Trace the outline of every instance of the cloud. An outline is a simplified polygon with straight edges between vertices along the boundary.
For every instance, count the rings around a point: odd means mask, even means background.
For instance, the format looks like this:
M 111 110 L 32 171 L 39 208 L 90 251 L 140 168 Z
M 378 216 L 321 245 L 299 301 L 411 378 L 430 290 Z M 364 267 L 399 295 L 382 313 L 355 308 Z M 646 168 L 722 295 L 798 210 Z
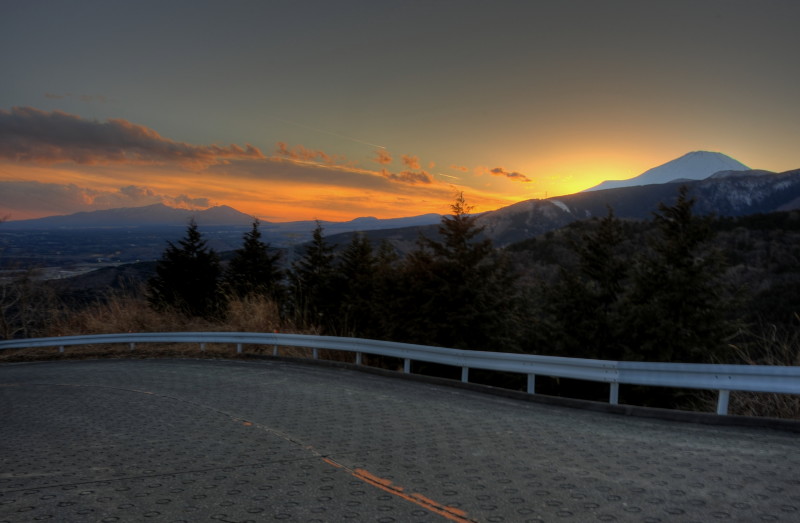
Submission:
M 418 156 L 402 155 L 402 160 L 403 164 L 407 166 L 410 169 L 414 170 L 418 170 L 421 168 Z
M 424 171 L 415 172 L 413 171 L 403 171 L 399 173 L 391 173 L 384 169 L 381 174 L 389 180 L 399 182 L 410 184 L 416 184 L 420 183 L 425 184 L 431 184 L 433 181 L 432 177 Z
M 318 161 L 328 164 L 333 164 L 345 159 L 341 157 L 333 155 L 329 155 L 320 150 L 314 150 L 308 149 L 301 145 L 295 145 L 290 149 L 286 143 L 282 142 L 277 142 L 276 154 L 281 157 L 287 158 L 292 160 L 309 162 Z
M 451 169 L 460 171 L 465 173 L 469 171 L 469 168 L 468 168 L 464 166 L 455 165 L 451 165 L 450 167 Z
M 518 172 L 511 172 L 507 171 L 501 167 L 495 167 L 497 168 L 490 169 L 489 173 L 496 176 L 504 176 L 510 179 L 515 181 L 526 182 L 532 182 L 526 175 Z
M 214 145 L 198 146 L 175 141 L 162 137 L 155 130 L 120 119 L 111 119 L 106 122 L 85 119 L 59 111 L 48 112 L 28 107 L 15 107 L 9 111 L 0 109 L 0 159 L 41 164 L 68 163 L 87 165 L 127 164 L 148 165 L 174 165 L 196 169 L 238 158 L 265 158 L 257 148 L 247 144 L 244 148 L 233 144 L 226 147 Z
M 0 181 L 0 206 L 5 214 L 10 214 L 10 219 L 23 219 L 40 216 L 127 207 L 136 207 L 160 203 L 175 207 L 192 209 L 207 208 L 213 205 L 209 199 L 193 197 L 185 194 L 171 195 L 161 193 L 149 187 L 132 185 L 113 190 L 98 190 L 71 184 L 45 183 L 34 181 Z
M 117 193 L 106 193 L 113 202 L 108 203 L 112 205 L 117 205 L 121 197 L 127 198 L 132 204 L 147 205 L 153 203 L 163 203 L 173 207 L 186 208 L 207 208 L 213 205 L 209 199 L 204 197 L 198 197 L 194 198 L 184 194 L 173 196 L 159 194 L 153 189 L 143 186 L 130 185 L 125 187 L 120 188 Z
M 390 154 L 384 149 L 377 149 L 376 152 L 376 158 L 373 160 L 377 163 L 382 165 L 386 165 L 392 162 L 392 158 Z

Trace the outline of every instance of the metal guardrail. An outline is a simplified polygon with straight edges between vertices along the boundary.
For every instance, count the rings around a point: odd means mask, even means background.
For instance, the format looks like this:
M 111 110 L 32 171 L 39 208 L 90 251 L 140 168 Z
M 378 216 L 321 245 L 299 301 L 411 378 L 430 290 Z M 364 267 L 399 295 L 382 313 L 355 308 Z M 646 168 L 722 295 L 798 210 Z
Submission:
M 463 350 L 357 338 L 273 333 L 212 332 L 171 332 L 167 333 L 132 333 L 36 338 L 0 341 L 0 350 L 17 348 L 58 347 L 63 352 L 65 346 L 127 343 L 133 351 L 137 343 L 199 343 L 202 351 L 208 343 L 236 343 L 238 353 L 242 353 L 244 345 L 273 345 L 273 355 L 278 355 L 278 346 L 304 347 L 312 349 L 314 359 L 318 358 L 319 348 L 356 353 L 356 364 L 361 364 L 361 354 L 370 354 L 404 359 L 404 373 L 410 373 L 412 360 L 461 367 L 461 381 L 469 382 L 469 369 L 504 371 L 527 375 L 527 391 L 534 395 L 536 375 L 610 383 L 609 403 L 618 404 L 620 384 L 702 389 L 718 391 L 717 415 L 727 415 L 730 390 L 790 394 L 800 394 L 800 367 L 743 365 L 625 362 L 510 353 Z

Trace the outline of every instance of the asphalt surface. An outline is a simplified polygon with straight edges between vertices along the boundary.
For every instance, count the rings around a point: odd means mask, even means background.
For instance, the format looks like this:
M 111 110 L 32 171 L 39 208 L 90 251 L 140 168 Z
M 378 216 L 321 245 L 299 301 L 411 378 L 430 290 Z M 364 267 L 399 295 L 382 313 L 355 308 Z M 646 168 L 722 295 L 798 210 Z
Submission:
M 628 417 L 518 401 L 440 385 L 415 382 L 342 369 L 275 361 L 249 362 L 199 360 L 106 360 L 8 364 L 0 366 L 0 521 L 139 521 L 236 522 L 277 520 L 411 522 L 456 521 L 509 522 L 542 521 L 800 521 L 800 434 L 761 428 L 722 427 Z

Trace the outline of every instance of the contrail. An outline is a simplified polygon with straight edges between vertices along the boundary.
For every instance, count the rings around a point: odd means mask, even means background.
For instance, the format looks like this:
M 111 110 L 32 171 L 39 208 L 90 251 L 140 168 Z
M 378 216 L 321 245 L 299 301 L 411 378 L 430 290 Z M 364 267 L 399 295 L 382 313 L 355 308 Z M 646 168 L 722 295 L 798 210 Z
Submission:
M 450 175 L 442 173 L 436 173 L 440 176 L 442 176 L 454 179 L 460 179 L 460 177 Z
M 338 137 L 365 145 L 382 149 L 386 149 L 386 147 L 381 145 L 375 144 L 361 140 L 348 136 L 333 132 L 317 128 L 312 127 L 294 122 L 285 120 L 279 120 L 279 121 L 292 125 L 310 130 L 327 134 Z

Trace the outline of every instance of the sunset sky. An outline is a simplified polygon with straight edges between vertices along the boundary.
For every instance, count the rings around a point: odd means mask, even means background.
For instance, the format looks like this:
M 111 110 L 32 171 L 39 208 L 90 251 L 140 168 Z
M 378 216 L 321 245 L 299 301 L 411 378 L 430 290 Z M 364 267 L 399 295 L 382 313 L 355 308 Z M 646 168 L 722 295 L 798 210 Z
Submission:
M 0 14 L 0 217 L 14 219 L 156 203 L 195 208 L 226 204 L 266 221 L 345 220 L 361 216 L 385 218 L 447 212 L 458 191 L 480 212 L 524 200 L 577 192 L 607 179 L 626 179 L 694 150 L 720 151 L 754 168 L 782 171 L 800 168 L 800 3 L 796 0 L 742 0 L 295 1 L 67 1 L 2 0 Z

